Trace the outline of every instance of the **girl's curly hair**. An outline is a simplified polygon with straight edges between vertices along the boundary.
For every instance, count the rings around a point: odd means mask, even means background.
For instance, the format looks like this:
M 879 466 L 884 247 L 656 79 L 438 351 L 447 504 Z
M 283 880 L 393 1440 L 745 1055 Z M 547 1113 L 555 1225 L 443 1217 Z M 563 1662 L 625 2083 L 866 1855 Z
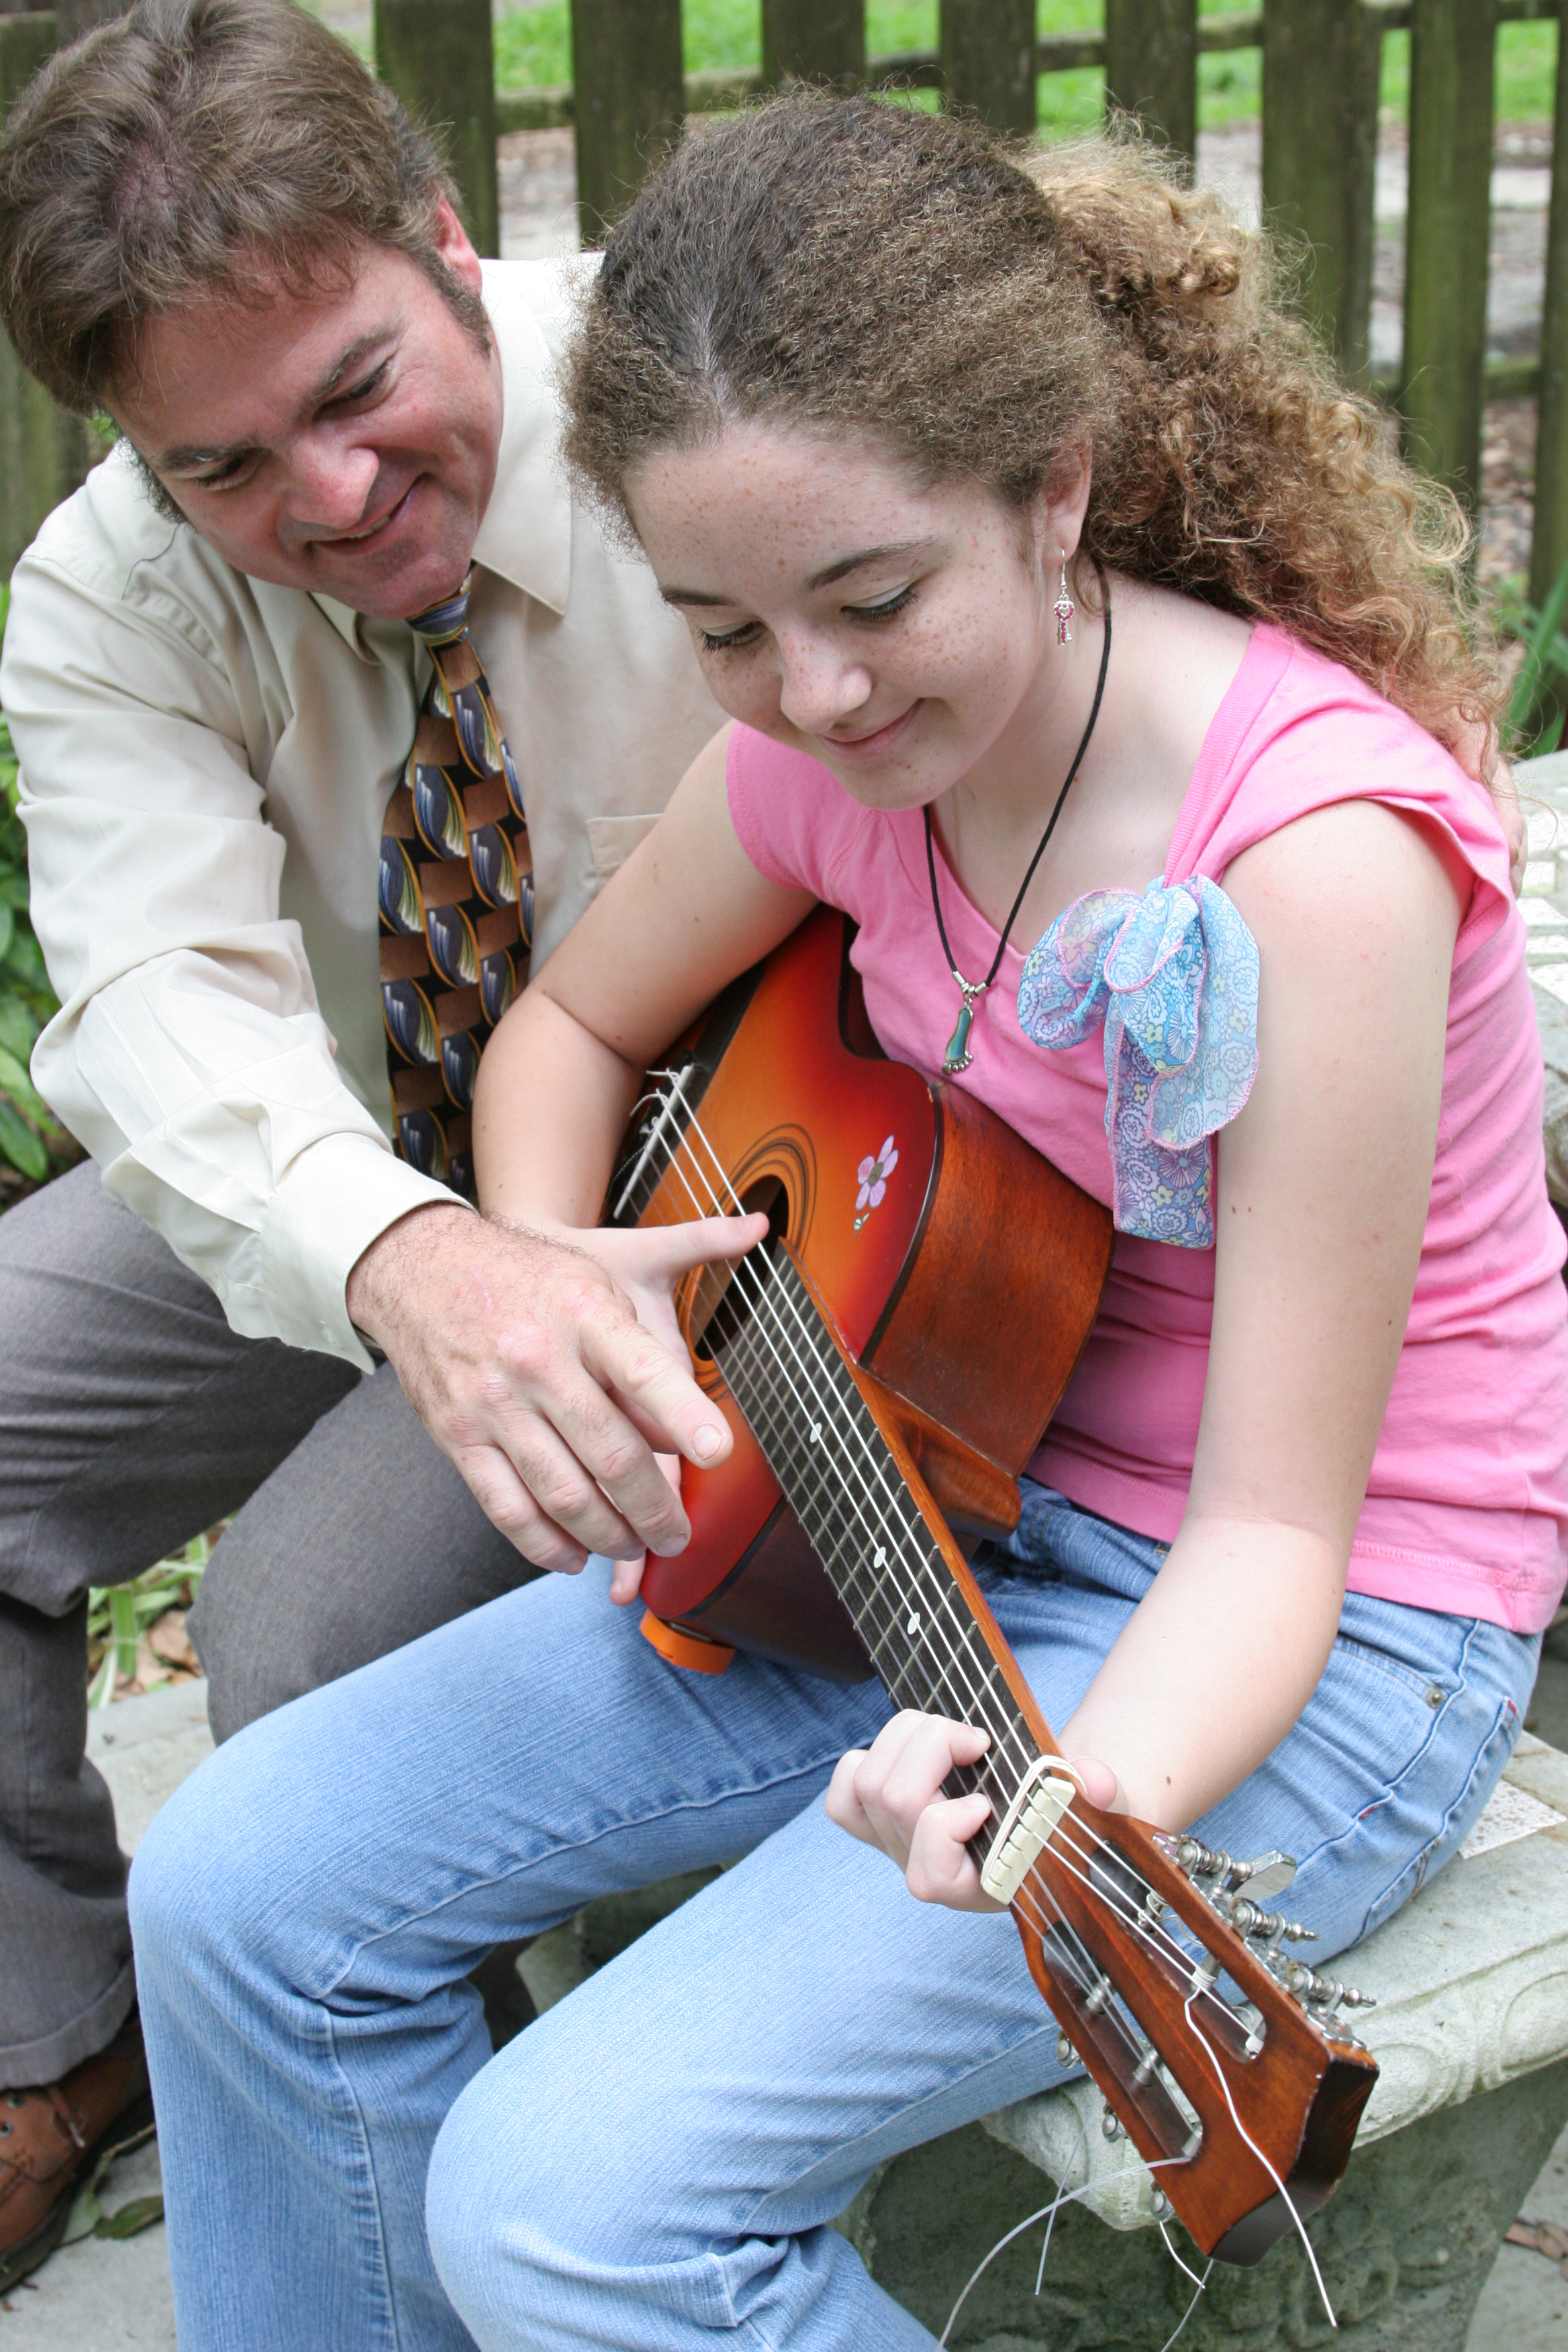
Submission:
M 638 460 L 663 445 L 695 445 L 741 420 L 874 436 L 935 479 L 974 478 L 1018 507 L 1039 491 L 1061 454 L 1088 442 L 1094 464 L 1083 551 L 1106 565 L 1280 626 L 1346 666 L 1447 742 L 1495 723 L 1500 688 L 1464 600 L 1468 525 L 1456 499 L 1398 459 L 1379 410 L 1344 387 L 1288 304 L 1285 273 L 1267 240 L 1240 227 L 1216 197 L 1173 185 L 1160 157 L 1123 130 L 1019 158 L 974 123 L 806 90 L 689 134 L 612 232 L 566 363 L 567 458 L 578 479 L 629 527 L 624 485 Z

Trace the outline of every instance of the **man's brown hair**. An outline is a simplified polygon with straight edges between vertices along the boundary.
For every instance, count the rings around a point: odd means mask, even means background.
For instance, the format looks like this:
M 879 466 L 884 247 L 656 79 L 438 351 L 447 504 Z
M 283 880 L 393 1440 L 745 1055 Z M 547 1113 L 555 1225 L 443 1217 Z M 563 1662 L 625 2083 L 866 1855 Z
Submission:
M 0 140 L 0 310 L 23 364 L 67 407 L 88 414 L 103 404 L 146 322 L 212 297 L 263 301 L 275 288 L 326 292 L 353 279 L 355 249 L 365 242 L 404 251 L 427 274 L 479 341 L 489 340 L 481 304 L 447 268 L 434 245 L 437 201 L 450 191 L 437 149 L 342 41 L 289 0 L 139 0 L 127 16 L 94 30 L 44 67 L 12 111 Z

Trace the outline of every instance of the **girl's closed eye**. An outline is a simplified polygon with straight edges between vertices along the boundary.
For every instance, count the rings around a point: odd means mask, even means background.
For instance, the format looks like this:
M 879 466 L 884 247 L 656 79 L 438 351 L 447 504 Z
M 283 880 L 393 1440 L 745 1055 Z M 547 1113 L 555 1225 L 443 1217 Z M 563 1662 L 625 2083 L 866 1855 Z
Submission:
M 868 604 L 849 605 L 843 608 L 845 617 L 850 621 L 878 623 L 889 620 L 908 607 L 916 595 L 918 583 L 912 583 L 889 596 Z M 761 633 L 761 625 L 753 621 L 740 625 L 733 630 L 719 632 L 704 629 L 700 634 L 703 650 L 714 653 L 743 649 L 754 644 Z
M 917 583 L 912 583 L 892 595 L 869 604 L 846 607 L 847 616 L 858 621 L 878 622 L 888 620 L 908 607 L 917 594 Z
M 753 621 L 742 625 L 732 631 L 714 632 L 704 629 L 699 632 L 703 650 L 714 653 L 740 649 L 755 642 L 761 632 L 761 625 Z

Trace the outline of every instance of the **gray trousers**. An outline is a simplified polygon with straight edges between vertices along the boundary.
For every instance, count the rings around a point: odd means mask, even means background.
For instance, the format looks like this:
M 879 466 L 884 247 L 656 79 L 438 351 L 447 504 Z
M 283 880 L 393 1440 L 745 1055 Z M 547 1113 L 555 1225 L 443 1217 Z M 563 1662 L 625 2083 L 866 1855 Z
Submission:
M 121 1855 L 108 1787 L 85 1759 L 87 1588 L 128 1580 L 224 1517 L 237 1515 L 214 1552 L 189 1629 L 209 1678 L 210 1719 L 219 1739 L 292 1697 L 395 1648 L 536 1574 L 491 1526 L 406 1403 L 390 1368 L 366 1379 L 336 1359 L 235 1336 L 207 1286 L 102 1188 L 91 1165 L 79 1168 L 0 1217 L 0 2088 L 49 2082 L 112 2039 L 135 1997 Z

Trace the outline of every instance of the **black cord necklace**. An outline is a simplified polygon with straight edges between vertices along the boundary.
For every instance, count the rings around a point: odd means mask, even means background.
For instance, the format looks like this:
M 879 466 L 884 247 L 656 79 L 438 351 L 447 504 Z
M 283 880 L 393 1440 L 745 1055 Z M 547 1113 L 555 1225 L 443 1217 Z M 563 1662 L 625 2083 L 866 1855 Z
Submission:
M 1095 566 L 1102 595 L 1104 614 L 1104 637 L 1095 695 L 1087 725 L 1051 814 L 1012 906 L 990 968 L 983 982 L 968 982 L 957 968 L 942 919 L 934 856 L 931 805 L 923 809 L 925 845 L 933 910 L 942 950 L 963 1002 L 957 1024 L 946 1048 L 942 1066 L 944 1076 L 960 1074 L 972 1065 L 969 1041 L 978 1002 L 995 982 L 1014 922 L 1051 836 L 1094 732 L 1105 688 L 1111 643 L 1111 615 L 1108 584 L 1098 562 Z

